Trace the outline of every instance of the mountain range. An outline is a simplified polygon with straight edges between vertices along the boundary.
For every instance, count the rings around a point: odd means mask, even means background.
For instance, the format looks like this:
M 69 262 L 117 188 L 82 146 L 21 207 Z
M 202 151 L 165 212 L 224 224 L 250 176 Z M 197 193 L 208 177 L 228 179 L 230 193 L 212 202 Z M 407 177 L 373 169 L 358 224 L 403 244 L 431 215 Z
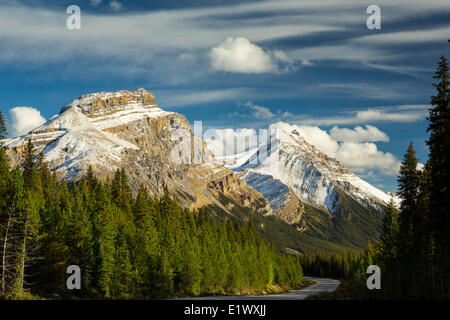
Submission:
M 140 186 L 145 186 L 151 194 L 161 195 L 166 187 L 183 207 L 194 209 L 207 206 L 212 214 L 221 219 L 232 216 L 238 219 L 252 219 L 256 227 L 265 238 L 272 241 L 283 250 L 295 254 L 320 250 L 337 251 L 363 248 L 369 241 L 376 241 L 379 235 L 385 206 L 392 199 L 399 201 L 394 195 L 383 192 L 355 175 L 342 164 L 306 141 L 297 127 L 282 122 L 271 124 L 269 136 L 254 149 L 231 157 L 225 161 L 219 160 L 200 137 L 195 136 L 187 119 L 179 113 L 165 111 L 157 105 L 154 95 L 143 88 L 134 91 L 102 92 L 83 95 L 62 108 L 60 113 L 25 135 L 5 140 L 4 144 L 13 167 L 19 165 L 23 159 L 26 142 L 30 139 L 60 179 L 73 183 L 82 178 L 90 166 L 98 178 L 104 180 L 111 179 L 117 169 L 123 168 L 127 174 L 133 191 L 137 192 Z

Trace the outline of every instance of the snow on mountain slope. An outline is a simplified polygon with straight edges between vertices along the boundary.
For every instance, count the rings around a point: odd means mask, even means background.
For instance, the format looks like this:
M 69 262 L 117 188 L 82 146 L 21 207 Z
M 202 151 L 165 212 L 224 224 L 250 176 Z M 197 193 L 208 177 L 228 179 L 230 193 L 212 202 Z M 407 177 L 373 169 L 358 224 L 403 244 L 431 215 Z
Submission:
M 36 153 L 42 152 L 51 170 L 56 170 L 58 177 L 70 182 L 76 181 L 83 177 L 90 165 L 98 179 L 105 180 L 112 177 L 119 167 L 126 172 L 131 189 L 135 192 L 144 185 L 151 194 L 162 195 L 167 187 L 183 207 L 196 208 L 208 205 L 216 205 L 226 211 L 230 209 L 220 202 L 223 196 L 234 201 L 241 206 L 255 208 L 257 203 L 259 212 L 271 214 L 271 209 L 267 200 L 257 191 L 250 187 L 233 172 L 221 164 L 214 161 L 214 156 L 206 147 L 206 143 L 194 135 L 187 119 L 181 114 L 163 111 L 156 103 L 154 95 L 142 88 L 134 91 L 102 92 L 83 95 L 61 109 L 60 113 L 42 125 L 23 136 L 3 141 L 12 167 L 20 165 L 23 161 L 26 142 L 31 139 L 35 147 Z
M 90 165 L 94 166 L 107 167 L 113 170 L 117 168 L 121 160 L 121 153 L 124 148 L 135 149 L 138 147 L 127 141 L 117 138 L 114 134 L 103 131 L 99 129 L 82 113 L 76 108 L 71 108 L 66 110 L 59 116 L 48 121 L 48 122 L 32 131 L 33 142 L 38 145 L 45 145 L 42 151 L 45 156 L 45 160 L 52 163 L 52 167 L 59 171 L 65 179 L 69 179 L 77 175 L 82 169 Z M 5 144 L 6 148 L 11 148 L 23 145 L 28 136 L 22 136 L 14 139 L 7 140 Z
M 154 96 L 142 88 L 132 92 L 126 91 L 88 94 L 83 96 L 62 108 L 60 114 L 52 118 L 44 124 L 33 130 L 27 135 L 11 139 L 7 139 L 4 144 L 6 148 L 17 148 L 25 144 L 28 137 L 32 137 L 33 142 L 38 146 L 43 146 L 42 152 L 45 156 L 45 160 L 51 163 L 51 167 L 57 170 L 63 178 L 70 180 L 79 176 L 90 165 L 104 170 L 113 171 L 119 167 L 122 159 L 122 153 L 124 149 L 132 149 L 137 150 L 138 146 L 115 135 L 107 130 L 144 118 L 155 118 L 172 114 L 161 109 L 155 104 Z
M 273 194 L 284 194 L 287 187 L 291 188 L 299 199 L 309 204 L 326 210 L 336 217 L 340 214 L 339 192 L 344 192 L 364 206 L 371 206 L 381 211 L 383 205 L 389 202 L 392 196 L 376 188 L 358 177 L 345 168 L 340 162 L 322 152 L 312 145 L 308 143 L 296 129 L 285 123 L 278 123 L 271 126 L 272 132 L 268 141 L 260 145 L 258 149 L 240 166 L 230 166 L 233 170 L 244 172 L 241 178 L 245 180 L 247 184 L 259 191 L 269 199 L 272 208 L 281 208 L 283 204 L 278 201 L 284 197 L 277 197 Z M 236 161 L 241 164 L 244 161 Z

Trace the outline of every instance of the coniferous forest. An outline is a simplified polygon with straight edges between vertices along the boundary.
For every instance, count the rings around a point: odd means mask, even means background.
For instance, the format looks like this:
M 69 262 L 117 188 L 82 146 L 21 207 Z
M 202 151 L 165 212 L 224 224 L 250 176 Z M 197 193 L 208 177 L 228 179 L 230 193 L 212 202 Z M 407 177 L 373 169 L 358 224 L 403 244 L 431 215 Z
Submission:
M 118 169 L 112 181 L 100 182 L 94 175 L 91 168 L 85 178 L 75 184 L 68 185 L 65 181 L 58 181 L 55 173 L 51 173 L 40 155 L 35 156 L 33 144 L 29 140 L 25 152 L 26 156 L 22 168 L 10 169 L 4 149 L 0 148 L 0 217 L 1 233 L 0 268 L 1 296 L 14 299 L 48 297 L 57 294 L 63 298 L 112 298 L 116 299 L 155 298 L 192 295 L 257 293 L 265 290 L 287 288 L 300 284 L 302 280 L 302 270 L 298 258 L 281 254 L 275 246 L 259 237 L 251 222 L 238 223 L 229 219 L 217 221 L 205 208 L 194 212 L 182 208 L 166 193 L 160 198 L 150 196 L 142 187 L 134 198 L 123 170 Z M 81 290 L 68 290 L 66 286 L 66 268 L 70 265 L 79 265 L 83 281 Z
M 418 162 L 412 141 L 403 158 L 398 179 L 398 195 L 402 199 L 398 209 L 392 201 L 387 207 L 380 240 L 373 249 L 370 243 L 364 253 L 356 255 L 349 252 L 341 255 L 321 253 L 302 258 L 302 265 L 306 274 L 332 277 L 346 280 L 351 292 L 346 291 L 341 298 L 424 299 L 450 299 L 450 143 L 450 117 L 449 100 L 450 94 L 447 59 L 442 56 L 434 76 L 436 93 L 431 99 L 428 121 L 429 138 L 426 142 L 429 148 L 429 158 L 422 169 L 418 169 Z M 365 269 L 370 263 L 381 267 L 381 290 L 367 291 Z

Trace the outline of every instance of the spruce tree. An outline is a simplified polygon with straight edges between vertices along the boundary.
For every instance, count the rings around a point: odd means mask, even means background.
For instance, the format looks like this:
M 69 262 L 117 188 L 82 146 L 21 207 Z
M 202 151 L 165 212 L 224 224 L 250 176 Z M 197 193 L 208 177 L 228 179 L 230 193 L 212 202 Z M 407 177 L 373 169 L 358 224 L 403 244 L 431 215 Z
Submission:
M 427 142 L 429 149 L 429 157 L 431 168 L 430 218 L 432 227 L 433 236 L 433 240 L 436 246 L 434 264 L 438 270 L 435 280 L 436 289 L 435 296 L 438 298 L 450 299 L 450 192 L 450 117 L 449 100 L 450 92 L 448 76 L 448 65 L 446 57 L 442 56 L 437 69 L 433 78 L 439 81 L 433 85 L 437 92 L 431 99 L 431 103 L 432 107 L 429 111 L 429 122 L 428 131 L 431 133 Z
M 417 167 L 417 160 L 415 151 L 411 142 L 401 164 L 400 171 L 400 175 L 398 179 L 398 194 L 401 199 L 399 219 L 399 254 L 401 287 L 402 296 L 406 298 L 413 294 L 414 280 L 413 270 L 415 262 L 415 255 L 413 243 L 414 234 L 413 221 L 414 210 L 416 210 L 420 181 L 420 176 Z
M 380 236 L 381 261 L 381 265 L 383 277 L 383 290 L 385 294 L 385 298 L 398 298 L 398 292 L 399 266 L 397 261 L 398 255 L 398 238 L 399 234 L 398 225 L 398 217 L 399 213 L 392 198 L 385 211 L 385 215 L 383 221 L 382 232 Z

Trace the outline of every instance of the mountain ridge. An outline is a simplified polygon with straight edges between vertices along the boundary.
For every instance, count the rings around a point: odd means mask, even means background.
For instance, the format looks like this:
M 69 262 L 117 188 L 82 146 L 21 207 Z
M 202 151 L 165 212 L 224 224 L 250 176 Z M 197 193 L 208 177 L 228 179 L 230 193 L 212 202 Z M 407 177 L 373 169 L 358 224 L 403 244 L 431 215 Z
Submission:
M 182 206 L 192 209 L 210 205 L 231 214 L 237 210 L 254 213 L 264 217 L 272 216 L 293 228 L 298 234 L 309 233 L 319 237 L 312 229 L 323 227 L 327 234 L 333 234 L 336 220 L 348 219 L 347 211 L 342 213 L 341 192 L 367 209 L 361 216 L 373 211 L 382 212 L 389 196 L 356 176 L 338 162 L 304 140 L 300 132 L 295 132 L 285 125 L 275 125 L 277 134 L 271 137 L 254 152 L 245 153 L 248 159 L 238 159 L 239 166 L 225 165 L 216 160 L 213 153 L 209 151 L 205 142 L 194 135 L 185 115 L 165 111 L 157 105 L 154 95 L 143 88 L 134 91 L 102 92 L 83 95 L 61 108 L 60 113 L 26 135 L 5 140 L 4 143 L 13 168 L 22 162 L 25 142 L 31 138 L 38 152 L 42 152 L 51 169 L 55 170 L 60 178 L 72 182 L 82 178 L 90 165 L 98 177 L 104 180 L 110 178 L 119 167 L 125 169 L 134 193 L 143 184 L 151 194 L 161 195 L 167 187 Z M 307 221 L 305 214 L 311 207 L 324 212 L 327 220 L 323 220 L 316 226 Z M 266 158 L 254 165 L 250 160 L 259 156 L 269 144 L 273 152 Z M 381 222 L 377 219 L 369 227 L 370 240 L 375 238 L 372 231 L 378 229 Z M 328 239 L 343 241 L 346 233 L 339 232 L 339 237 Z M 357 244 L 363 246 L 366 238 L 358 235 Z M 383 200 L 373 194 L 381 193 Z M 362 227 L 351 225 L 349 229 Z M 231 201 L 222 201 L 223 196 Z M 274 163 L 281 165 L 275 169 Z M 273 162 L 275 156 L 280 158 Z

